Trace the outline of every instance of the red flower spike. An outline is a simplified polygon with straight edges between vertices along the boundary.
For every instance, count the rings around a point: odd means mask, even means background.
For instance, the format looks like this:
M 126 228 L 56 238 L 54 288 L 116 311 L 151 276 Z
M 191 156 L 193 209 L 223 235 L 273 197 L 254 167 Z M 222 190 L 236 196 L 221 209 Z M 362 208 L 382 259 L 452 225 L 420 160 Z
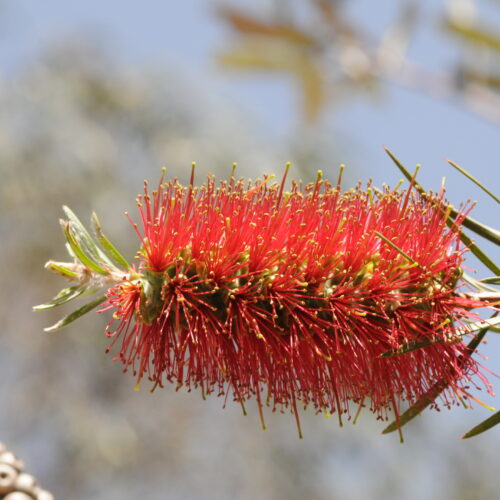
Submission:
M 247 183 L 233 179 L 218 185 L 212 176 L 200 187 L 182 187 L 176 180 L 164 183 L 162 175 L 158 188 L 150 194 L 147 185 L 138 200 L 141 228 L 136 227 L 142 241 L 139 271 L 131 281 L 118 284 L 108 291 L 106 308 L 115 310 L 106 334 L 122 342 L 117 358 L 141 380 L 144 376 L 160 387 L 167 381 L 189 388 L 199 387 L 203 394 L 231 395 L 240 404 L 255 396 L 263 422 L 263 406 L 271 406 L 273 410 L 288 408 L 295 414 L 300 429 L 297 407 L 312 405 L 317 412 L 350 413 L 349 402 L 366 405 L 380 418 L 386 418 L 390 409 L 399 414 L 401 402 L 413 403 L 442 378 L 448 387 L 441 398 L 446 406 L 457 403 L 473 375 L 490 387 L 456 333 L 454 323 L 473 317 L 470 309 L 485 305 L 463 297 L 457 291 L 464 248 L 460 248 L 459 227 L 466 214 L 456 217 L 454 228 L 447 228 L 442 193 L 424 199 L 410 188 L 406 191 L 358 187 L 343 194 L 318 175 L 317 182 L 304 187 L 293 181 L 290 192 L 284 192 L 284 182 L 271 184 L 271 178 Z M 380 357 L 384 353 L 423 339 L 445 340 L 399 356 Z

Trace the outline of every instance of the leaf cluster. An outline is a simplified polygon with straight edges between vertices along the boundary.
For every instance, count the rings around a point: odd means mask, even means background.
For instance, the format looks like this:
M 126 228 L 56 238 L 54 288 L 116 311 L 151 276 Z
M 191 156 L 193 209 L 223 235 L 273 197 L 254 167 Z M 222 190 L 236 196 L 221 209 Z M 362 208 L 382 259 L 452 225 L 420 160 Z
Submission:
M 67 241 L 66 245 L 69 255 L 73 258 L 73 262 L 65 263 L 50 261 L 46 263 L 46 268 L 67 278 L 72 283 L 69 287 L 62 289 L 51 301 L 34 307 L 34 310 L 47 310 L 65 304 L 79 297 L 92 296 L 105 286 L 116 281 L 122 280 L 133 270 L 128 262 L 104 234 L 97 216 L 94 212 L 91 218 L 94 239 L 78 218 L 67 206 L 62 206 L 67 218 L 61 220 L 61 226 Z M 50 332 L 59 330 L 95 308 L 104 302 L 106 297 L 101 294 L 44 330 Z

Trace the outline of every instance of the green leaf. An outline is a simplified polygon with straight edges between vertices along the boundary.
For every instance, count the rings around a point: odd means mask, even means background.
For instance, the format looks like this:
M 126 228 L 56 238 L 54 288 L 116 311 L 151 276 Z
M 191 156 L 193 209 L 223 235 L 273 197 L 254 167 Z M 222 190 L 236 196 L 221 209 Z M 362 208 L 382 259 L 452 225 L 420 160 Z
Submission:
M 84 286 L 79 285 L 66 288 L 62 290 L 50 301 L 44 304 L 38 305 L 33 307 L 33 310 L 37 310 L 36 311 L 48 309 L 64 304 L 83 294 L 88 288 Z
M 88 268 L 99 274 L 106 275 L 110 274 L 108 270 L 104 269 L 96 262 L 84 252 L 80 244 L 76 239 L 72 233 L 71 229 L 70 222 L 61 220 L 61 225 L 69 245 L 73 253 L 78 260 L 84 265 Z
M 491 271 L 496 275 L 500 275 L 500 268 L 462 231 L 460 233 L 460 238 L 463 243 L 470 248 L 470 251 Z M 411 182 L 413 177 L 410 173 L 394 155 L 388 148 L 384 148 L 386 152 L 406 178 L 407 180 Z M 467 217 L 462 224 L 479 233 L 483 228 L 490 229 L 474 220 Z M 455 224 L 452 218 L 456 217 L 458 213 L 454 208 L 449 206 L 450 214 L 446 222 L 449 227 L 453 227 Z M 415 188 L 424 198 L 428 198 L 429 196 L 421 185 L 413 178 L 413 184 Z M 498 244 L 498 235 L 494 234 L 492 235 L 486 231 L 482 236 L 489 239 L 488 236 L 492 237 L 491 242 L 492 241 Z
M 462 278 L 463 280 L 481 293 L 485 292 L 498 293 L 497 289 L 494 287 L 481 280 L 477 280 L 462 269 Z
M 402 164 L 386 146 L 384 149 L 389 156 L 393 161 L 398 168 L 409 182 L 413 181 L 414 186 L 419 193 L 425 197 L 428 197 L 427 193 L 421 185 L 414 179 L 412 175 Z
M 97 264 L 108 266 L 112 266 L 111 262 L 98 246 L 84 226 L 75 214 L 67 206 L 63 206 L 63 209 L 70 223 L 70 227 L 73 232 L 83 251 L 93 259 Z
M 485 266 L 496 275 L 500 274 L 500 268 L 469 238 L 466 234 L 461 231 L 460 236 L 461 241 L 467 246 L 468 246 L 470 250 Z M 447 224 L 451 227 L 454 223 L 448 218 Z
M 477 435 L 491 428 L 500 423 L 500 411 L 497 411 L 496 413 L 485 420 L 470 430 L 461 437 L 461 439 L 466 439 Z
M 500 246 L 500 232 L 468 216 L 463 219 L 462 225 L 467 228 L 475 232 L 486 239 Z M 429 198 L 429 196 L 425 190 L 413 177 L 410 173 L 393 154 L 388 148 L 384 149 L 409 182 L 413 182 L 413 184 L 419 193 L 425 198 Z M 450 205 L 447 207 L 450 212 L 449 217 L 454 220 L 460 213 L 452 206 Z
M 401 415 L 398 419 L 394 421 L 383 430 L 381 434 L 386 434 L 398 430 L 411 420 L 417 416 L 436 399 L 439 394 L 448 386 L 447 382 L 441 380 L 436 383 L 413 405 Z
M 104 295 L 96 298 L 68 315 L 62 319 L 52 326 L 44 329 L 44 331 L 48 332 L 52 332 L 61 329 L 76 320 L 80 317 L 89 312 L 101 304 L 106 300 L 106 296 Z
M 380 357 L 392 357 L 392 356 L 405 354 L 422 348 L 444 342 L 454 342 L 459 341 L 466 335 L 479 330 L 487 325 L 493 330 L 496 331 L 496 325 L 500 324 L 500 317 L 494 317 L 484 320 L 471 323 L 465 327 L 457 328 L 454 336 L 448 339 L 444 339 L 443 337 L 427 338 L 420 341 L 414 341 L 404 344 L 398 348 L 384 352 Z
M 448 387 L 448 382 L 444 380 L 439 380 L 414 404 L 394 421 L 385 428 L 381 433 L 386 434 L 398 430 L 422 412 L 426 408 L 433 403 L 440 393 Z M 480 330 L 467 346 L 468 352 L 465 356 L 470 356 L 475 350 L 488 331 L 489 326 Z M 462 364 L 465 357 L 463 357 L 459 360 L 459 364 Z
M 482 283 L 497 285 L 500 285 L 500 276 L 496 276 L 494 277 L 490 277 L 479 280 L 481 284 Z
M 462 167 L 450 160 L 447 160 L 448 163 L 457 170 L 473 182 L 485 192 L 498 203 L 500 204 L 500 198 L 499 198 L 495 195 L 479 181 L 474 177 L 467 171 Z
M 74 280 L 79 278 L 81 276 L 77 272 L 73 271 L 69 266 L 73 266 L 73 263 L 63 263 L 51 261 L 48 261 L 45 266 L 45 268 L 51 271 L 61 275 L 71 280 L 72 279 Z
M 391 357 L 404 354 L 426 347 L 443 342 L 444 339 L 440 337 L 436 338 L 428 338 L 424 340 L 420 341 L 414 341 L 404 344 L 398 348 L 387 351 L 381 354 L 380 357 L 384 358 Z M 456 340 L 460 339 L 458 336 Z
M 127 261 L 110 241 L 104 234 L 101 227 L 99 220 L 95 212 L 93 211 L 91 221 L 92 221 L 93 229 L 98 240 L 107 254 L 116 264 L 122 268 L 126 269 L 130 269 L 130 265 Z
M 388 244 L 404 257 L 411 263 L 415 266 L 419 267 L 420 269 L 424 269 L 415 260 L 396 245 L 390 240 L 379 232 L 375 230 L 375 234 L 384 241 Z
M 473 231 L 477 234 L 490 241 L 496 244 L 496 245 L 500 245 L 500 232 L 497 230 L 477 221 L 469 216 L 464 218 L 462 224 L 463 226 Z M 453 220 L 457 217 L 458 213 L 454 208 L 450 206 L 450 216 Z
M 494 315 L 487 319 L 482 320 L 471 323 L 466 327 L 462 327 L 456 330 L 462 335 L 465 335 L 470 332 L 477 331 L 483 328 L 489 327 L 491 329 L 496 329 L 496 327 L 500 322 L 500 317 L 497 317 L 498 312 L 494 314 Z

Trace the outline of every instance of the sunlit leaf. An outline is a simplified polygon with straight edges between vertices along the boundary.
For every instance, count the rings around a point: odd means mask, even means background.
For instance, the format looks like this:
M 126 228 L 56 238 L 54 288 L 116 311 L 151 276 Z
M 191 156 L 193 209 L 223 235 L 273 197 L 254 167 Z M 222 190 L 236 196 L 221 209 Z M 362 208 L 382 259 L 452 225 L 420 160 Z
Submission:
M 75 256 L 83 265 L 97 273 L 104 275 L 108 275 L 109 271 L 103 268 L 83 251 L 79 241 L 77 241 L 72 232 L 70 226 L 70 222 L 66 221 L 61 221 L 61 225 L 62 227 L 68 243 L 71 248 L 72 252 Z
M 476 257 L 491 271 L 495 274 L 500 274 L 500 269 L 471 239 L 461 230 L 460 237 L 461 241 L 465 244 Z
M 499 198 L 495 195 L 478 180 L 462 167 L 450 160 L 447 160 L 448 163 L 466 177 L 473 182 L 485 192 L 498 203 L 500 203 L 500 198 Z
M 104 234 L 101 227 L 99 220 L 95 212 L 92 212 L 92 223 L 94 231 L 99 242 L 109 257 L 119 266 L 124 269 L 128 269 L 131 267 L 127 261 L 116 248 L 111 242 Z
M 460 239 L 481 262 L 491 271 L 496 275 L 500 275 L 500 268 L 472 241 L 462 230 L 460 233 Z M 384 148 L 386 152 L 406 178 L 410 183 L 412 180 L 412 176 L 410 173 L 394 155 L 388 148 Z M 481 231 L 481 226 L 491 229 L 469 218 L 465 218 L 463 222 L 464 227 L 474 227 L 477 232 Z M 459 214 L 451 205 L 449 208 L 450 214 L 446 222 L 449 227 L 453 227 L 454 223 L 453 219 Z M 428 198 L 428 194 L 425 190 L 417 181 L 413 179 L 413 184 L 415 188 L 424 198 Z M 499 237 L 495 234 L 492 234 L 493 241 L 497 243 Z
M 500 232 L 468 216 L 462 222 L 463 226 L 475 232 L 486 239 L 500 246 Z M 412 182 L 412 176 L 409 172 L 393 154 L 387 147 L 385 150 L 408 181 Z M 413 184 L 419 193 L 425 197 L 429 197 L 425 190 L 417 181 L 413 180 Z M 452 206 L 450 204 L 447 208 L 449 209 L 449 217 L 454 220 L 460 213 Z M 470 243 L 471 239 L 467 239 Z
M 44 331 L 48 332 L 52 332 L 61 329 L 76 320 L 80 317 L 94 309 L 105 301 L 106 297 L 104 295 L 96 298 L 65 317 L 52 326 L 44 329 Z
M 63 206 L 63 210 L 68 218 L 72 232 L 76 238 L 82 250 L 97 263 L 100 265 L 108 266 L 112 266 L 111 262 L 101 250 L 78 218 L 71 210 L 68 206 Z
M 481 223 L 469 216 L 464 218 L 462 225 L 473 231 L 477 234 L 490 241 L 495 244 L 500 245 L 500 231 L 490 227 L 485 224 Z M 450 218 L 455 219 L 458 213 L 453 207 L 450 213 Z
M 482 280 L 477 280 L 462 269 L 462 279 L 472 286 L 472 287 L 481 292 L 485 291 L 495 293 L 497 293 L 497 289 L 492 286 L 486 282 Z M 488 279 L 493 279 L 491 278 L 485 278 Z
M 496 285 L 500 285 L 500 276 L 497 276 L 493 277 L 489 277 L 481 279 L 480 282 L 483 283 Z
M 461 437 L 461 439 L 466 439 L 477 435 L 499 424 L 500 422 L 500 411 L 497 411 L 496 413 L 485 420 L 470 430 Z
M 65 263 L 50 261 L 48 261 L 45 266 L 45 268 L 62 276 L 70 280 L 76 280 L 81 276 L 76 272 L 70 267 L 74 267 L 72 263 Z

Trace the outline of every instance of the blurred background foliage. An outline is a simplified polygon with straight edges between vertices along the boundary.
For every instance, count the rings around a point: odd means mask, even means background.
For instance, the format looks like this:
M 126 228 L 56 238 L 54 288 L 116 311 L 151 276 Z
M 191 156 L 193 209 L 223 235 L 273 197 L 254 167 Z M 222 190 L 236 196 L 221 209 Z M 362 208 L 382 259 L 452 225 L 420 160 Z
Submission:
M 108 235 L 129 258 L 138 246 L 123 210 L 134 212 L 134 199 L 145 177 L 154 182 L 162 166 L 185 183 L 192 160 L 199 160 L 198 179 L 210 172 L 227 177 L 233 161 L 240 160 L 239 175 L 255 177 L 264 172 L 280 172 L 286 160 L 293 160 L 294 175 L 312 179 L 317 168 L 334 168 L 342 160 L 352 163 L 346 185 L 372 174 L 390 182 L 398 178 L 382 154 L 373 162 L 359 102 L 372 101 L 383 120 L 391 118 L 390 104 L 398 86 L 426 95 L 426 112 L 432 122 L 441 110 L 435 100 L 457 106 L 459 121 L 448 126 L 466 130 L 471 149 L 478 148 L 473 127 L 486 120 L 489 131 L 500 122 L 500 4 L 493 0 L 435 2 L 439 7 L 431 11 L 421 2 L 389 2 L 384 23 L 377 17 L 386 5 L 352 10 L 355 3 L 331 0 L 291 0 L 192 2 L 181 27 L 189 37 L 176 43 L 207 45 L 212 74 L 206 80 L 187 68 L 207 63 L 166 57 L 155 62 L 134 53 L 132 44 L 112 37 L 117 24 L 134 31 L 134 18 L 124 14 L 128 3 L 109 2 L 110 17 L 96 1 L 88 4 L 91 22 L 57 2 L 2 1 L 0 5 L 0 63 L 0 251 L 3 264 L 0 349 L 0 438 L 23 457 L 40 482 L 60 499 L 248 499 L 316 499 L 409 498 L 471 499 L 494 498 L 498 491 L 499 429 L 463 443 L 456 438 L 486 415 L 485 410 L 427 413 L 405 429 L 406 445 L 400 446 L 396 436 L 379 436 L 384 424 L 364 414 L 357 425 L 338 429 L 336 420 L 308 414 L 303 415 L 305 439 L 299 442 L 291 416 L 267 415 L 268 431 L 262 432 L 255 412 L 244 419 L 237 405 L 221 409 L 222 401 L 168 388 L 150 395 L 146 388 L 134 392 L 135 381 L 105 354 L 104 317 L 92 314 L 56 335 L 41 333 L 60 316 L 60 311 L 32 314 L 31 307 L 46 300 L 60 288 L 62 282 L 42 269 L 44 261 L 64 258 L 63 237 L 57 222 L 64 202 L 85 220 L 95 209 Z M 173 1 L 167 8 L 154 2 L 147 9 L 141 37 L 158 16 L 168 14 L 172 30 L 178 15 Z M 285 99 L 286 113 L 259 85 L 266 79 L 279 86 L 282 78 L 291 88 Z M 435 31 L 431 43 L 413 59 L 410 48 L 420 30 Z M 488 153 L 483 153 L 484 173 L 498 173 L 498 141 Z M 429 62 L 421 54 L 432 54 L 435 44 L 451 44 L 453 56 Z M 273 117 L 270 128 L 253 109 L 267 106 Z M 401 111 L 402 122 L 416 114 L 414 102 Z M 205 32 L 195 27 L 211 26 L 218 33 L 214 44 Z M 347 112 L 356 117 L 349 130 L 342 126 Z M 498 358 L 485 364 L 499 372 Z M 39 26 L 55 33 L 41 38 Z M 388 131 L 384 140 L 399 148 Z M 242 94 L 227 92 L 227 88 L 243 88 Z M 400 123 L 392 123 L 395 137 Z
M 421 21 L 421 2 L 411 1 L 402 2 L 397 14 L 378 40 L 369 29 L 362 29 L 345 15 L 344 2 L 337 0 L 309 0 L 301 2 L 275 1 L 272 14 L 258 16 L 252 10 L 232 7 L 228 4 L 218 10 L 220 16 L 235 32 L 234 40 L 219 56 L 220 62 L 231 69 L 267 72 L 272 71 L 286 75 L 294 81 L 301 97 L 302 113 L 305 120 L 313 123 L 329 104 L 345 103 L 346 97 L 359 98 L 360 93 L 378 94 L 383 91 L 383 83 L 396 83 L 444 99 L 454 100 L 466 109 L 496 123 L 500 123 L 500 26 L 483 20 L 473 0 L 453 0 L 446 3 L 441 17 L 442 31 L 455 37 L 462 56 L 451 66 L 437 71 L 413 61 L 408 55 L 408 48 Z

